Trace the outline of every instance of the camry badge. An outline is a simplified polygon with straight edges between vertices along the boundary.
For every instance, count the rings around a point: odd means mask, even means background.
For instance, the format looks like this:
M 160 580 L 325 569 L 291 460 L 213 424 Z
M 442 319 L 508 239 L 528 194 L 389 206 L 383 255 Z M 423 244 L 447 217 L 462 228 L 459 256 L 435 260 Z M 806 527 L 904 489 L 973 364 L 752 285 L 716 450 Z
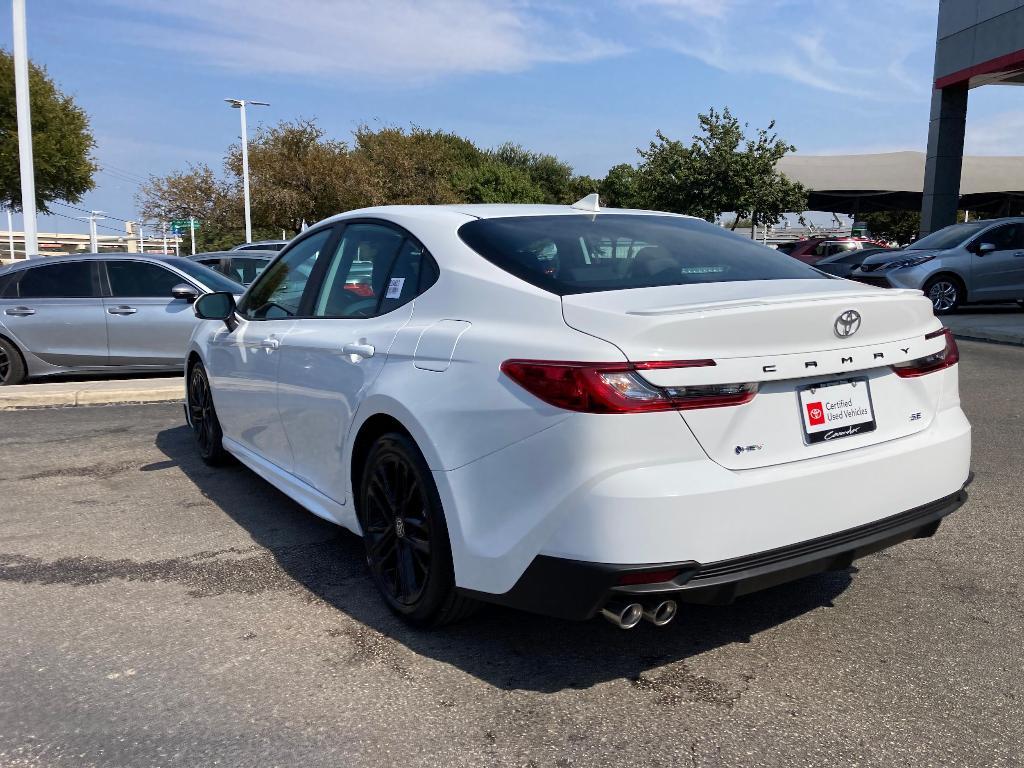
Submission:
M 861 324 L 861 316 L 856 310 L 847 310 L 840 315 L 836 320 L 834 326 L 834 331 L 837 337 L 844 338 L 852 336 L 859 328 Z

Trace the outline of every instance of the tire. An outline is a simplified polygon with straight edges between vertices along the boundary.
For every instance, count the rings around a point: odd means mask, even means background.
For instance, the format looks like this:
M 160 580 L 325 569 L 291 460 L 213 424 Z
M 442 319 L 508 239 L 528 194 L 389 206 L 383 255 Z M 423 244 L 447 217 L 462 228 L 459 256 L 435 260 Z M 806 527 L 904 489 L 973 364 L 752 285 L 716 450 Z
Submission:
M 422 455 L 412 439 L 404 434 L 393 431 L 378 438 L 368 452 L 360 484 L 357 514 L 363 533 L 367 562 L 371 577 L 389 608 L 409 623 L 420 627 L 436 627 L 457 621 L 469 615 L 477 605 L 476 601 L 460 595 L 456 590 L 451 549 L 443 508 L 431 473 Z
M 954 313 L 964 301 L 965 295 L 965 289 L 963 284 L 958 278 L 948 275 L 938 275 L 927 281 L 923 288 L 923 292 L 932 302 L 935 315 L 942 315 Z
M 190 370 L 188 382 L 187 403 L 189 418 L 201 459 L 208 465 L 217 466 L 226 463 L 228 455 L 223 447 L 222 440 L 223 434 L 215 410 L 206 370 L 201 363 L 196 363 Z
M 23 384 L 27 377 L 27 372 L 25 364 L 19 350 L 10 342 L 0 337 L 0 386 Z

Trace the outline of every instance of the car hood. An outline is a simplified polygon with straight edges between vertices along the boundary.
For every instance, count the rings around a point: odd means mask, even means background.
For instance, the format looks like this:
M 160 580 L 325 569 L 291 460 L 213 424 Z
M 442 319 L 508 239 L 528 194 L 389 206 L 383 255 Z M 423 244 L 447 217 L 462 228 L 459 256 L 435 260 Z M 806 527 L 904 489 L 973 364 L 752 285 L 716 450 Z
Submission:
M 865 258 L 862 264 L 871 265 L 883 264 L 903 259 L 935 255 L 942 252 L 941 250 L 931 249 L 923 249 L 919 250 L 909 249 L 901 249 L 871 255 Z

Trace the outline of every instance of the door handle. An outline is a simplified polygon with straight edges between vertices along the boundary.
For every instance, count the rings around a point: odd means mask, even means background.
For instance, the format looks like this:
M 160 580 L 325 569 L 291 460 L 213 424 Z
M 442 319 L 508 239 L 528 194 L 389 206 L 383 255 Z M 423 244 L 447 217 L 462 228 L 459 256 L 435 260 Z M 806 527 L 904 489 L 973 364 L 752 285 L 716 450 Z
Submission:
M 276 338 L 272 337 L 268 337 L 263 339 L 260 343 L 260 347 L 269 350 L 275 350 L 279 348 L 280 344 L 280 340 Z
M 1024 258 L 1024 251 L 1018 251 L 1013 254 L 1014 257 L 1020 258 Z
M 112 307 L 107 309 L 108 313 L 114 315 L 129 315 L 137 313 L 137 308 L 124 305 Z
M 350 343 L 343 346 L 342 351 L 344 354 L 367 358 L 373 357 L 375 353 L 375 349 L 373 345 L 356 343 Z
M 35 314 L 36 310 L 32 308 L 23 306 L 19 306 L 15 307 L 12 307 L 5 310 L 5 314 L 11 316 L 23 317 L 24 316 L 30 316 Z

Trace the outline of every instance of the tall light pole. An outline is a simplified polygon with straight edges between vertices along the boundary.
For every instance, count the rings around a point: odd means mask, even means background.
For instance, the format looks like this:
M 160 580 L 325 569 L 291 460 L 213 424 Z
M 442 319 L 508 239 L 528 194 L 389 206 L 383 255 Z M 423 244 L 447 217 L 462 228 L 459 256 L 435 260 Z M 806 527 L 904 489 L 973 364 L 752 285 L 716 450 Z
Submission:
M 17 121 L 19 141 L 20 178 L 21 185 L 25 251 L 26 257 L 39 254 L 38 242 L 31 123 L 29 95 L 29 70 L 28 61 L 25 0 L 13 0 L 13 46 L 15 78 Z
M 13 261 L 15 258 L 15 248 L 13 230 L 13 219 L 11 209 L 7 208 L 8 245 L 9 244 L 10 257 Z
M 241 142 L 243 173 L 243 190 L 245 219 L 246 243 L 252 242 L 248 161 L 246 105 L 269 106 L 269 103 L 259 101 L 227 98 L 223 100 L 233 107 L 240 110 L 241 128 Z
M 98 243 L 98 235 L 96 221 L 105 219 L 104 211 L 90 211 L 90 215 L 86 217 L 77 217 L 83 220 L 88 220 L 89 224 L 90 238 L 91 253 L 98 253 L 99 246 Z

